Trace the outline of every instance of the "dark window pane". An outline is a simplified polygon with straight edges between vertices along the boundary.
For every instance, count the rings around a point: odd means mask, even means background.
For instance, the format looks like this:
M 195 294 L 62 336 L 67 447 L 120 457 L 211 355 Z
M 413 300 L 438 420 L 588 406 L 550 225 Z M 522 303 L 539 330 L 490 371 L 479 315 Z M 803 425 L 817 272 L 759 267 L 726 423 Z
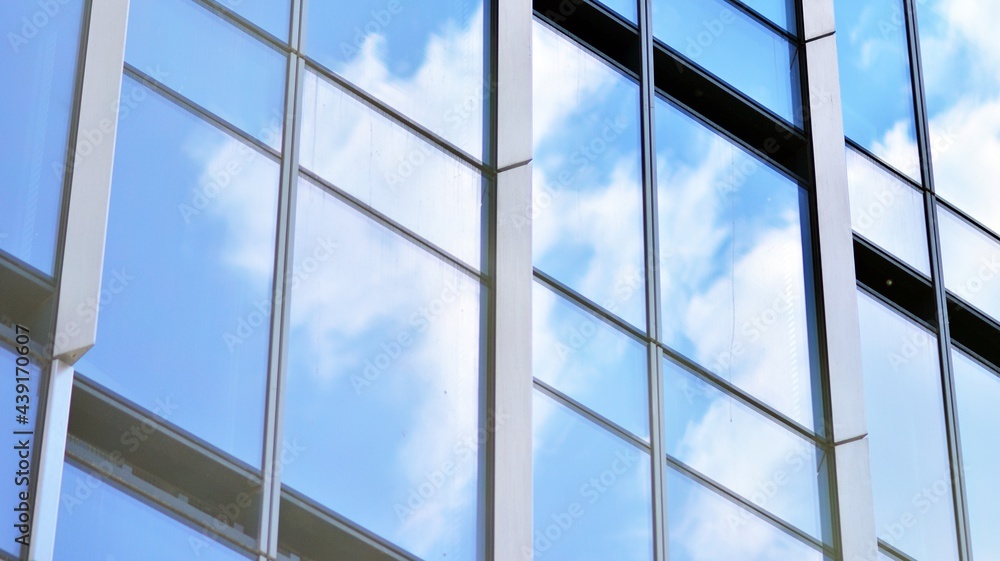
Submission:
M 669 469 L 666 476 L 667 496 L 668 544 L 670 561 L 746 561 L 822 561 L 824 557 L 821 553 L 751 512 L 673 469 Z
M 814 427 L 815 393 L 809 343 L 810 320 L 807 311 L 806 257 L 809 250 L 803 240 L 807 222 L 808 193 L 762 161 L 668 103 L 658 100 L 656 106 L 661 292 L 664 343 L 751 394 L 807 427 Z
M 338 513 L 425 559 L 477 559 L 480 525 L 480 453 L 486 435 L 480 410 L 480 287 L 477 281 L 348 207 L 321 188 L 304 181 L 299 184 L 296 214 L 285 424 L 285 436 L 304 450 L 295 462 L 284 465 L 283 482 Z M 485 423 L 505 422 L 502 416 Z
M 866 2 L 854 1 L 837 1 L 835 10 L 845 134 L 898 170 L 919 181 L 921 176 L 916 140 L 915 117 L 906 35 L 902 10 L 904 0 L 875 0 Z
M 653 561 L 651 466 L 649 454 L 622 440 L 537 391 L 534 396 L 533 422 L 534 428 L 534 526 L 533 545 L 536 559 L 575 561 L 586 559 L 611 559 L 625 561 Z
M 177 519 L 163 510 L 152 506 L 117 488 L 106 480 L 67 463 L 63 472 L 61 496 L 54 559 L 58 561 L 107 561 L 141 559 L 147 561 L 236 561 L 250 558 L 215 540 L 209 529 L 199 529 Z
M 797 125 L 802 123 L 796 48 L 788 41 L 724 0 L 653 0 L 653 27 L 655 37 L 786 120 Z
M 484 116 L 490 95 L 484 89 L 485 34 L 483 0 L 436 0 L 432 2 L 411 2 L 404 0 L 310 0 L 306 15 L 305 52 L 320 63 L 474 156 L 481 157 L 483 152 Z
M 50 4 L 55 14 L 49 14 L 38 2 L 3 2 L 0 6 L 0 21 L 3 25 L 7 44 L 0 51 L 0 75 L 4 76 L 4 100 L 0 107 L 0 117 L 4 130 L 0 138 L 0 248 L 50 276 L 54 270 L 64 176 L 68 163 L 66 157 L 80 40 L 84 0 L 71 0 Z M 93 151 L 93 145 L 77 145 L 76 157 L 84 158 Z M 93 142 L 101 142 L 105 134 L 100 131 L 92 131 Z
M 958 559 L 951 480 L 945 429 L 941 378 L 936 337 L 864 293 L 858 293 L 865 396 L 877 530 L 880 539 L 918 560 L 954 561 Z
M 536 377 L 643 439 L 649 438 L 649 399 L 646 349 L 645 345 L 571 303 L 540 284 L 535 282 L 533 293 L 533 372 Z
M 642 330 L 645 326 L 642 193 L 640 172 L 639 91 L 637 84 L 545 25 L 534 23 L 534 121 L 533 254 L 536 267 Z
M 134 100 L 134 107 L 120 119 L 101 298 L 79 311 L 82 322 L 100 309 L 98 343 L 76 366 L 81 373 L 155 413 L 166 400 L 177 406 L 166 419 L 253 466 L 260 466 L 277 209 L 278 164 L 127 78 L 121 98 Z
M 282 54 L 227 23 L 210 11 L 189 0 L 133 0 L 130 6 L 126 61 L 246 132 L 276 149 L 281 149 L 286 58 Z

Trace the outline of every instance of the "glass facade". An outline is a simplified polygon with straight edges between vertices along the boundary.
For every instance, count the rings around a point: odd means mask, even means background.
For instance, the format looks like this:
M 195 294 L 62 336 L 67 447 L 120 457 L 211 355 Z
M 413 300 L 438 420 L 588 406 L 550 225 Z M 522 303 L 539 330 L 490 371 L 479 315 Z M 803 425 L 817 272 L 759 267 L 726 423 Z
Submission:
M 1000 420 L 1000 205 L 992 174 L 999 48 L 991 38 L 996 7 L 985 0 L 702 0 L 441 0 L 128 0 L 41 0 L 1 7 L 4 136 L 0 189 L 0 368 L 9 375 L 0 392 L 7 410 L 0 559 L 382 560 L 983 561 L 1000 556 L 996 438 Z

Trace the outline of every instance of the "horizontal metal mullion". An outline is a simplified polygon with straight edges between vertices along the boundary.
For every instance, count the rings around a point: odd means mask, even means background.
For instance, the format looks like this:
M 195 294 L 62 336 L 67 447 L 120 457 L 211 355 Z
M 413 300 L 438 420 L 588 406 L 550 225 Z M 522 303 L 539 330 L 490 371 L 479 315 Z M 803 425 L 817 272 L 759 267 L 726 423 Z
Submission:
M 565 15 L 561 13 L 564 2 L 557 0 L 533 0 L 533 12 L 536 20 L 571 40 L 582 49 L 599 58 L 637 82 L 641 74 L 641 40 L 638 30 L 631 24 L 608 14 L 607 10 L 589 2 L 585 3 L 577 2 L 572 11 Z
M 849 148 L 868 158 L 880 167 L 884 171 L 888 173 L 896 179 L 919 191 L 925 190 L 922 184 L 917 180 L 915 180 L 901 172 L 868 149 L 849 137 L 845 137 L 845 142 Z
M 898 549 L 892 546 L 879 538 L 878 543 L 879 549 L 881 549 L 882 553 L 898 561 L 917 561 L 917 560 L 907 555 Z
M 585 311 L 597 316 L 612 326 L 639 341 L 644 343 L 650 341 L 649 337 L 640 330 L 623 319 L 604 308 L 536 267 L 534 271 L 534 277 L 544 285 L 570 301 Z
M 983 234 L 990 238 L 995 243 L 1000 245 L 1000 233 L 995 232 L 981 223 L 962 209 L 936 194 L 935 197 L 937 204 L 944 207 L 964 221 L 973 226 Z
M 302 54 L 307 66 L 307 70 L 311 70 L 319 76 L 363 102 L 372 106 L 391 121 L 483 174 L 493 178 L 496 174 L 496 170 L 454 144 L 395 109 L 346 79 L 333 72 L 308 55 Z
M 698 483 L 726 499 L 750 511 L 792 537 L 807 544 L 831 557 L 836 559 L 836 552 L 833 548 L 752 502 L 670 455 L 667 453 L 667 461 L 669 466 L 681 472 Z
M 280 152 L 227 121 L 219 116 L 160 82 L 137 68 L 126 62 L 124 66 L 124 74 L 140 82 L 147 87 L 205 121 L 215 126 L 224 132 L 249 145 L 264 155 L 270 157 L 275 163 L 280 163 L 281 156 Z
M 535 376 L 534 381 L 535 388 L 570 409 L 613 434 L 646 452 L 651 454 L 651 444 L 640 438 L 611 420 L 576 400 L 563 393 Z
M 796 45 L 800 45 L 800 41 L 799 37 L 771 20 L 751 7 L 737 0 L 723 0 L 731 5 L 757 22 L 764 26 L 777 35 Z M 796 29 L 801 27 L 796 20 Z
M 929 322 L 912 313 L 911 311 L 901 306 L 901 305 L 878 290 L 859 280 L 857 284 L 858 289 L 863 293 L 889 308 L 894 312 L 902 316 L 911 322 L 919 326 L 935 337 L 939 337 L 936 322 Z
M 289 45 L 279 38 L 272 35 L 257 25 L 231 9 L 214 0 L 192 0 L 209 11 L 214 13 L 222 19 L 235 26 L 245 33 L 251 36 L 286 56 L 290 50 Z M 289 0 L 283 0 L 287 3 Z
M 831 443 L 829 439 L 819 435 L 738 387 L 672 349 L 660 342 L 655 342 L 665 355 L 682 366 L 688 371 L 725 394 L 736 399 L 759 414 L 772 421 L 800 437 L 825 452 Z
M 489 275 L 474 268 L 449 252 L 439 247 L 418 234 L 333 184 L 312 171 L 300 166 L 299 173 L 310 181 L 321 187 L 355 210 L 363 214 L 377 223 L 399 235 L 408 241 L 422 248 L 488 287 L 492 287 L 492 281 Z

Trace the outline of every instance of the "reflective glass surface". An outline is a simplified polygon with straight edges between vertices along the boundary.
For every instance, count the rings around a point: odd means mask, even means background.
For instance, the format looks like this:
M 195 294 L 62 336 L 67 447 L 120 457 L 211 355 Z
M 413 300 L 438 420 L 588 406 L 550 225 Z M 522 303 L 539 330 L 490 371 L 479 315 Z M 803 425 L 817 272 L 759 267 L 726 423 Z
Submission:
M 97 343 L 77 364 L 77 371 L 253 466 L 259 466 L 263 429 L 279 168 L 275 162 L 126 77 L 122 91 L 123 107 L 133 106 L 119 120 L 101 296 L 77 310 L 80 322 L 91 320 L 99 308 Z
M 191 0 L 135 0 L 130 3 L 128 37 L 125 56 L 127 62 L 203 107 L 274 148 L 280 149 L 284 102 L 286 58 L 280 53 L 248 35 Z
M 917 4 L 922 63 L 936 192 L 996 232 L 1000 234 L 1000 193 L 994 178 L 1000 177 L 1000 36 L 997 32 L 996 22 L 1000 21 L 1000 3 L 988 0 L 920 0 Z
M 625 561 L 653 560 L 652 497 L 649 454 L 615 436 L 536 390 L 533 409 L 534 529 L 533 538 L 534 558 L 559 561 L 576 561 L 586 559 L 611 559 Z
M 300 163 L 323 178 L 474 267 L 480 266 L 483 180 L 475 170 L 392 122 L 371 107 L 312 72 L 305 75 L 303 93 L 302 146 L 300 150 Z
M 489 427 L 507 420 L 503 417 L 480 420 L 480 287 L 477 281 L 344 205 L 321 188 L 301 180 L 298 187 L 289 338 L 285 438 L 303 450 L 299 458 L 284 465 L 283 482 L 329 508 L 424 559 L 477 559 L 477 536 L 480 526 L 480 453 Z
M 825 464 L 815 446 L 792 433 L 698 378 L 667 358 L 664 362 L 664 434 L 666 453 L 718 483 L 819 539 L 829 535 L 823 526 L 820 501 L 820 483 Z
M 804 258 L 803 228 L 807 226 L 807 192 L 760 160 L 665 101 L 657 100 L 656 115 L 661 292 L 664 343 L 809 428 L 814 426 L 813 385 L 810 357 Z
M 54 271 L 63 182 L 67 164 L 67 150 L 80 41 L 84 0 L 70 0 L 51 4 L 55 14 L 47 13 L 37 2 L 3 2 L 0 6 L 0 22 L 3 26 L 7 45 L 0 49 L 0 75 L 4 76 L 4 99 L 0 106 L 0 118 L 4 131 L 0 138 L 0 248 L 50 276 Z M 85 141 L 77 147 L 76 157 L 84 158 L 94 150 Z M 97 129 L 89 132 L 93 142 L 101 142 L 107 133 Z
M 54 561 L 108 561 L 141 559 L 145 561 L 234 561 L 250 558 L 214 540 L 211 531 L 194 527 L 114 486 L 106 480 L 70 464 L 65 464 L 63 473 Z
M 29 487 L 37 470 L 33 467 L 23 471 L 19 463 L 25 459 L 34 467 L 38 457 L 21 458 L 21 453 L 25 451 L 24 442 L 28 441 L 27 452 L 38 449 L 42 442 L 33 434 L 16 434 L 17 431 L 33 432 L 44 401 L 39 389 L 41 370 L 37 358 L 31 355 L 23 355 L 16 350 L 0 343 L 0 371 L 6 380 L 0 386 L 0 397 L 7 406 L 4 422 L 0 427 L 0 445 L 3 452 L 0 459 L 8 469 L 9 475 L 0 486 L 0 504 L 7 505 L 0 520 L 0 547 L 5 551 L 17 554 L 20 548 L 14 540 L 24 535 L 15 525 L 22 523 L 18 518 L 30 505 L 15 511 L 22 503 L 20 493 L 33 493 Z M 19 414 L 26 417 L 27 422 L 22 424 L 18 419 Z
M 854 1 L 837 1 L 835 12 L 845 134 L 883 160 L 914 179 L 920 181 L 920 163 L 916 141 L 915 112 L 902 0 L 875 0 L 866 2 Z
M 775 561 L 780 560 L 823 561 L 822 554 L 751 512 L 673 469 L 668 469 L 666 478 L 669 557 L 671 561 Z
M 952 352 L 957 398 L 962 455 L 969 515 L 972 550 L 976 559 L 1000 559 L 1000 534 L 995 529 L 1000 516 L 1000 485 L 997 481 L 997 467 L 1000 463 L 1000 450 L 997 446 L 997 436 L 1000 432 L 1000 416 L 997 412 L 997 407 L 1000 402 L 1000 375 L 959 352 Z
M 862 345 L 864 387 L 877 531 L 878 538 L 917 560 L 954 561 L 958 559 L 951 480 L 943 407 L 942 387 L 936 337 L 860 291 L 858 297 Z
M 786 40 L 724 0 L 653 0 L 653 29 L 655 37 L 786 120 L 800 126 L 802 121 L 796 48 Z
M 792 0 L 735 0 L 740 1 L 768 19 L 791 33 L 795 34 L 797 29 L 795 9 L 795 2 Z
M 597 3 L 602 4 L 616 12 L 630 22 L 637 23 L 637 8 L 638 4 L 636 0 L 597 0 Z
M 534 144 L 533 189 L 533 254 L 535 266 L 564 284 L 641 329 L 645 328 L 645 292 L 642 194 L 640 170 L 639 85 L 558 33 L 536 21 L 533 38 L 533 126 Z
M 929 250 L 927 239 L 923 197 L 919 191 L 885 170 L 882 166 L 850 147 L 846 147 L 847 167 L 853 230 L 926 275 L 930 276 Z
M 939 205 L 938 210 L 938 220 L 941 243 L 941 250 L 945 285 L 947 289 L 996 319 L 1000 320 L 1000 245 L 993 239 L 944 207 Z
M 484 114 L 490 96 L 484 86 L 485 58 L 484 0 L 436 0 L 432 2 L 412 2 L 405 0 L 310 0 L 306 15 L 305 52 L 320 63 L 474 156 L 481 157 L 483 152 Z
M 282 40 L 287 40 L 288 36 L 290 20 L 290 0 L 215 0 L 220 4 L 228 8 Z
M 643 344 L 580 308 L 536 282 L 532 294 L 533 322 L 533 370 L 534 376 L 643 439 L 649 438 L 649 399 L 646 348 Z

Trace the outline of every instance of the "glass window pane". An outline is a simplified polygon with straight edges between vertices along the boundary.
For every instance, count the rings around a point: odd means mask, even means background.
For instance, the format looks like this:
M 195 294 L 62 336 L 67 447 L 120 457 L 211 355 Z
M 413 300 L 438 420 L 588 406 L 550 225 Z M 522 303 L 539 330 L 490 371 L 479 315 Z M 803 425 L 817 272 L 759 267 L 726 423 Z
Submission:
M 669 557 L 671 561 L 775 561 L 779 560 L 820 561 L 824 559 L 821 553 L 747 510 L 673 469 L 668 469 L 666 477 Z
M 903 0 L 875 0 L 871 1 L 838 1 L 835 10 L 845 134 L 887 163 L 920 182 L 920 163 L 916 141 L 915 115 L 906 34 L 903 17 Z
M 750 7 L 774 23 L 793 34 L 797 34 L 797 17 L 795 13 L 795 4 L 794 0 L 737 0 Z
M 287 41 L 288 37 L 290 20 L 290 0 L 216 0 L 222 5 L 232 10 L 281 40 Z
M 203 107 L 274 148 L 281 149 L 286 58 L 280 53 L 225 22 L 221 18 L 190 0 L 133 0 L 130 5 L 126 61 Z
M 140 559 L 147 561 L 236 561 L 250 558 L 214 540 L 212 532 L 206 529 L 197 529 L 165 512 L 134 497 L 101 478 L 70 464 L 66 464 L 63 471 L 61 495 L 54 561 L 106 561 Z
M 987 0 L 920 0 L 917 4 L 922 63 L 936 192 L 1000 235 L 1000 192 L 994 179 L 1000 176 L 1000 158 L 996 157 L 1000 149 L 1000 48 L 996 26 L 1000 18 L 1000 3 Z
M 484 87 L 486 50 L 484 18 L 484 0 L 442 0 L 414 3 L 403 0 L 310 0 L 306 15 L 305 52 L 322 64 L 472 155 L 480 158 L 483 153 L 484 118 L 489 96 Z
M 943 411 L 942 387 L 936 337 L 860 291 L 858 295 L 861 333 L 865 400 L 870 443 L 871 468 L 878 538 L 918 560 L 952 561 L 958 560 L 950 469 Z
M 598 3 L 608 7 L 628 21 L 633 23 L 637 23 L 637 0 L 598 0 Z
M 483 180 L 475 170 L 392 122 L 370 106 L 309 71 L 304 78 L 301 164 L 318 175 L 474 267 L 480 266 Z
M 0 6 L 0 21 L 4 26 L 7 47 L 0 49 L 0 75 L 5 77 L 4 100 L 0 107 L 0 120 L 5 128 L 0 143 L 0 249 L 51 276 L 54 271 L 63 182 L 67 166 L 66 155 L 77 69 L 84 0 L 69 0 L 51 4 L 56 13 L 50 15 L 37 2 L 3 2 Z M 76 153 L 80 159 L 94 149 L 81 143 Z M 95 141 L 101 141 L 102 131 L 94 131 Z
M 1000 402 L 1000 375 L 959 352 L 952 352 L 955 379 L 963 464 L 971 533 L 972 550 L 976 559 L 1000 559 L 1000 535 L 995 528 L 1000 516 L 1000 485 L 997 481 L 997 467 L 1000 463 L 1000 449 L 997 445 L 997 436 L 1000 432 L 1000 416 L 997 412 L 997 407 Z
M 649 400 L 646 349 L 645 345 L 573 304 L 536 282 L 533 291 L 533 374 L 539 379 L 643 439 L 649 439 Z
M 887 171 L 879 164 L 854 149 L 847 147 L 847 166 L 852 218 L 852 224 L 854 231 L 891 253 L 924 274 L 930 276 L 929 252 L 922 194 Z
M 98 344 L 76 365 L 79 372 L 155 413 L 167 400 L 177 406 L 167 420 L 255 467 L 260 465 L 264 415 L 279 168 L 277 163 L 126 77 L 121 98 L 137 100 L 119 125 L 101 296 L 79 311 L 82 322 L 100 310 Z
M 1000 320 L 1000 244 L 978 229 L 939 204 L 938 212 L 941 248 L 945 285 L 947 289 L 996 319 Z
M 535 22 L 533 45 L 534 82 L 533 101 L 534 166 L 533 171 L 533 253 L 535 266 L 584 296 L 641 329 L 646 329 L 643 224 L 640 162 L 639 89 L 637 84 L 545 25 Z
M 656 116 L 661 292 L 664 343 L 809 428 L 822 425 L 814 421 L 814 387 L 810 355 L 807 304 L 804 229 L 808 229 L 808 194 L 771 167 L 670 104 L 657 99 Z
M 821 540 L 830 537 L 829 529 L 825 527 L 821 503 L 821 493 L 827 493 L 821 486 L 826 479 L 821 453 L 813 445 L 754 411 L 700 379 L 669 359 L 664 359 L 664 435 L 666 452 L 678 460 L 770 512 Z
M 534 529 L 533 540 L 534 558 L 557 561 L 576 561 L 586 559 L 611 559 L 625 561 L 653 561 L 652 497 L 649 454 L 615 436 L 536 390 L 533 409 Z
M 477 281 L 344 205 L 322 189 L 303 180 L 299 185 L 296 215 L 286 403 L 285 436 L 305 450 L 295 462 L 284 466 L 284 483 L 424 559 L 477 559 L 477 536 L 480 530 L 480 456 L 486 433 L 480 411 L 480 287 Z M 507 420 L 499 417 L 485 421 L 486 426 Z
M 3 550 L 16 555 L 21 549 L 15 539 L 30 539 L 30 534 L 17 526 L 23 522 L 18 518 L 22 513 L 33 514 L 21 508 L 20 493 L 28 493 L 31 497 L 30 483 L 35 479 L 37 454 L 26 459 L 19 457 L 26 444 L 29 451 L 38 450 L 42 442 L 33 434 L 44 401 L 39 389 L 42 372 L 36 356 L 22 354 L 4 344 L 0 344 L 0 372 L 7 379 L 0 386 L 0 398 L 4 404 L 9 404 L 8 414 L 2 427 L 0 445 L 4 451 L 0 458 L 4 466 L 9 466 L 10 475 L 0 487 L 0 504 L 9 505 L 0 519 L 0 546 Z M 25 460 L 29 461 L 28 475 L 15 473 L 25 471 L 20 464 Z M 34 337 L 30 331 L 22 334 Z M 35 523 L 29 518 L 29 527 Z M 22 423 L 22 415 L 27 422 Z
M 802 118 L 796 47 L 788 41 L 724 0 L 653 0 L 653 27 L 655 37 L 789 122 L 801 126 Z

